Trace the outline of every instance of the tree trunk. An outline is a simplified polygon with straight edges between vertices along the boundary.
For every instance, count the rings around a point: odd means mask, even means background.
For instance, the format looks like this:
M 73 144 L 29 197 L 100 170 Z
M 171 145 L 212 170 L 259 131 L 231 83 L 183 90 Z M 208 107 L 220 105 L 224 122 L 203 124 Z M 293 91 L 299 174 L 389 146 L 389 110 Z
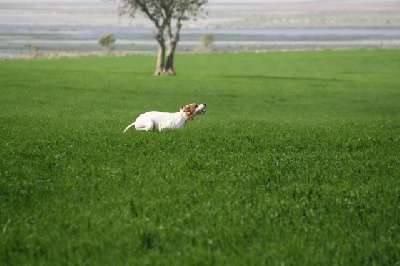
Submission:
M 174 39 L 170 39 L 169 44 L 168 50 L 167 59 L 165 67 L 165 74 L 168 75 L 175 75 L 174 66 L 173 68 L 175 50 L 177 45 L 177 41 Z
M 154 32 L 154 37 L 156 40 L 158 44 L 158 55 L 156 69 L 154 75 L 161 75 L 164 73 L 165 57 L 165 51 L 166 49 L 165 44 L 164 31 L 164 27 L 157 24 L 156 25 L 156 29 Z
M 163 39 L 157 39 L 158 45 L 158 55 L 156 68 L 154 76 L 155 75 L 163 75 L 165 71 L 164 67 L 165 59 L 165 44 Z
M 170 25 L 167 26 L 167 30 L 169 39 L 168 48 L 167 60 L 165 68 L 165 74 L 170 75 L 175 75 L 174 66 L 173 67 L 174 60 L 174 56 L 178 41 L 179 41 L 180 37 L 180 30 L 182 26 L 182 25 L 179 18 L 176 23 L 175 32 L 175 34 L 172 33 L 172 30 Z

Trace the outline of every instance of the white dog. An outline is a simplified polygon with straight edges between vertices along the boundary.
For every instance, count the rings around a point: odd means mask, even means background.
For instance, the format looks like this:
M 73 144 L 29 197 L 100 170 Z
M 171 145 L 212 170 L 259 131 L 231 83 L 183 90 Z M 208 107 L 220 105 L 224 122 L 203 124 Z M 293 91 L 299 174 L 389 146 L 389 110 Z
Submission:
M 142 114 L 137 118 L 135 122 L 126 127 L 125 132 L 130 128 L 134 126 L 136 130 L 142 130 L 146 131 L 155 130 L 161 131 L 165 129 L 181 129 L 188 120 L 192 120 L 195 115 L 205 114 L 206 103 L 200 104 L 193 103 L 181 107 L 179 112 L 173 113 L 153 111 Z

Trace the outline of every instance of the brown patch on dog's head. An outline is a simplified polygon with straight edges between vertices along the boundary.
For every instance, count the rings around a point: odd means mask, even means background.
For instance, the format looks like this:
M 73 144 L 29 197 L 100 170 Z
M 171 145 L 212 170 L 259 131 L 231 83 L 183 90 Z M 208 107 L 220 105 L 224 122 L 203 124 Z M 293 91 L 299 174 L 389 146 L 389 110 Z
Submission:
M 182 110 L 187 113 L 193 114 L 198 106 L 196 103 L 191 103 L 193 104 L 189 104 L 185 106 L 182 106 L 181 109 Z

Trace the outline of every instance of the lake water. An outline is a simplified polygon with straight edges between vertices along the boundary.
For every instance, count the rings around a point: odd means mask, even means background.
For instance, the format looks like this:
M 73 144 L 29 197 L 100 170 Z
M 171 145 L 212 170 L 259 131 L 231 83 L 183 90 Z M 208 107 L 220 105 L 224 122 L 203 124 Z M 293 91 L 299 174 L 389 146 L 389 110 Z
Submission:
M 297 10 L 290 13 L 296 7 L 288 7 L 283 11 L 267 11 L 246 5 L 246 11 L 241 10 L 241 6 L 214 5 L 211 9 L 210 14 L 206 19 L 184 23 L 182 30 L 181 39 L 178 45 L 177 52 L 190 52 L 195 51 L 199 44 L 198 38 L 204 34 L 213 34 L 216 51 L 252 51 L 306 49 L 334 49 L 362 47 L 377 47 L 381 48 L 400 47 L 400 27 L 392 27 L 400 22 L 400 12 L 391 12 L 386 9 L 372 15 L 370 10 L 366 13 L 357 13 L 353 10 L 347 12 L 342 10 L 327 12 L 303 11 L 299 17 L 300 6 L 296 6 Z M 156 43 L 152 36 L 153 28 L 145 18 L 139 17 L 134 20 L 124 17 L 118 17 L 116 3 L 87 4 L 58 3 L 48 4 L 35 3 L 0 4 L 0 57 L 24 56 L 29 53 L 28 46 L 37 47 L 39 53 L 43 54 L 66 53 L 102 53 L 101 47 L 97 43 L 100 36 L 106 33 L 114 33 L 117 40 L 114 47 L 115 52 L 128 53 L 156 52 L 157 48 Z M 364 24 L 359 24 L 359 21 L 368 21 Z M 286 7 L 279 4 L 279 8 Z M 342 25 L 351 25 L 346 27 Z

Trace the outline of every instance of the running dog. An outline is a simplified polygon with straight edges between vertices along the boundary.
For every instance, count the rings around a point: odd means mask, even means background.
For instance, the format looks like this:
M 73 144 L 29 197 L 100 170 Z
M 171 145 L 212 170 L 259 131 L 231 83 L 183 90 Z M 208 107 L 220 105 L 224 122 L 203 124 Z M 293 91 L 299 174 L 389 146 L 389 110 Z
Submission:
M 126 127 L 124 131 L 125 132 L 129 129 L 134 126 L 136 130 L 148 131 L 153 130 L 161 131 L 167 129 L 181 129 L 185 124 L 188 120 L 193 120 L 194 115 L 201 115 L 206 113 L 206 103 L 200 104 L 193 103 L 181 107 L 179 112 L 171 113 L 167 112 L 163 112 L 153 111 L 142 114 L 137 118 L 135 122 Z

